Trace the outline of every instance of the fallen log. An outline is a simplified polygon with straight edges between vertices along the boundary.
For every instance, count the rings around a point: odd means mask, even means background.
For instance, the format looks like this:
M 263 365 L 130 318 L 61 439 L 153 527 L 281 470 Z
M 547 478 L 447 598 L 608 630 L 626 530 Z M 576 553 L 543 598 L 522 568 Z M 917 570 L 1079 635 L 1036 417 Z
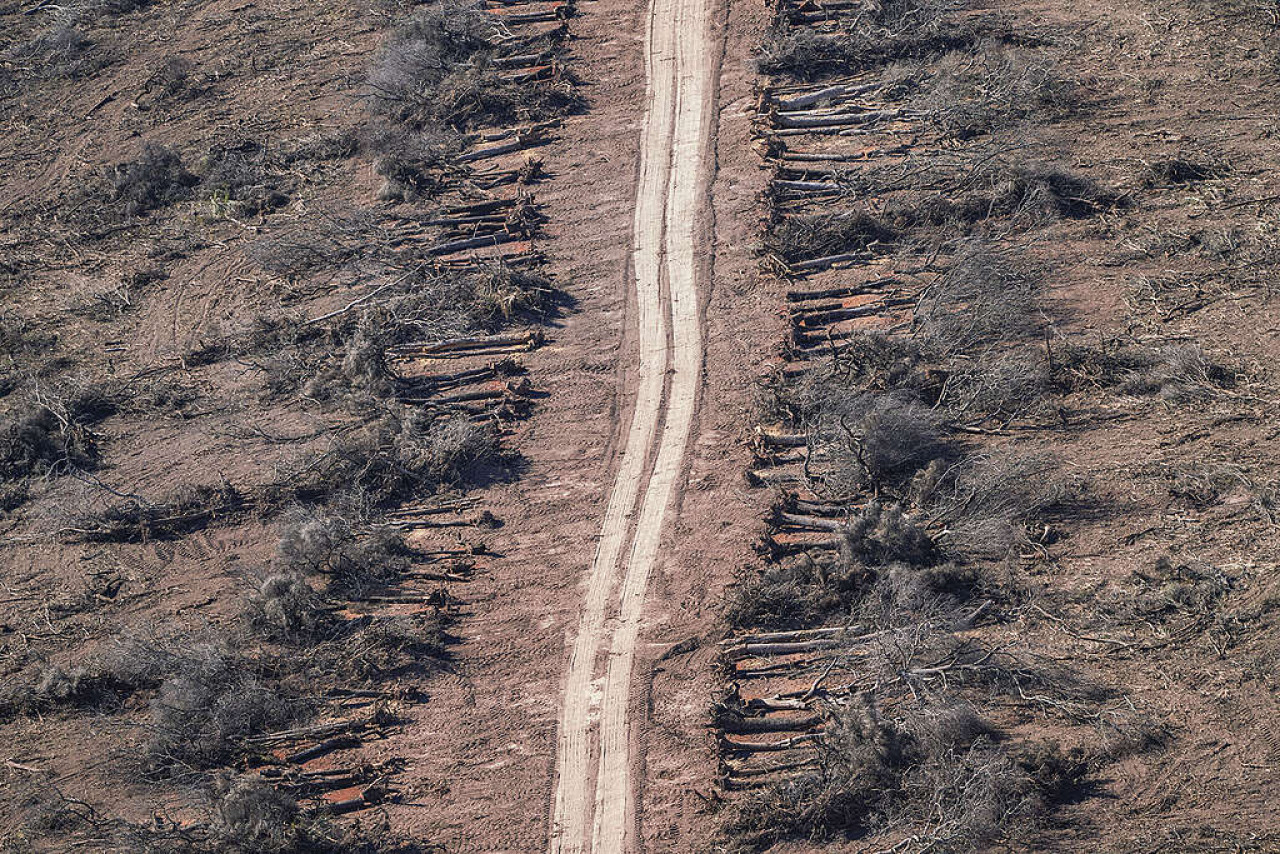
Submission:
M 474 499 L 462 499 L 440 504 L 401 508 L 388 511 L 384 514 L 393 517 L 400 516 L 426 515 L 460 511 L 471 509 L 478 502 Z
M 803 474 L 795 469 L 787 470 L 772 468 L 749 470 L 745 474 L 749 484 L 753 486 L 773 486 L 803 482 Z
M 811 516 L 838 517 L 846 517 L 852 509 L 857 509 L 854 506 L 834 503 L 815 502 L 797 498 L 789 495 L 787 503 L 793 510 L 799 513 Z
M 848 163 L 857 162 L 873 158 L 905 154 L 911 151 L 912 146 L 904 144 L 885 148 L 872 148 L 856 153 L 846 154 L 796 151 L 787 151 L 776 156 L 779 161 L 785 163 Z
M 555 62 L 545 65 L 538 65 L 523 69 L 506 72 L 499 75 L 500 79 L 508 82 L 520 84 L 541 80 L 558 78 L 562 72 L 561 66 Z
M 327 803 L 323 808 L 325 812 L 335 815 L 343 815 L 376 805 L 384 800 L 390 792 L 384 785 L 374 784 L 361 792 L 358 796 L 348 799 Z
M 784 191 L 809 195 L 824 195 L 839 194 L 845 192 L 845 188 L 839 184 L 828 182 L 797 180 L 776 180 L 771 183 L 772 188 Z
M 824 517 L 791 513 L 780 511 L 775 514 L 776 521 L 783 524 L 808 530 L 827 531 L 835 532 L 841 530 L 845 524 L 840 520 Z
M 820 83 L 806 82 L 784 83 L 775 84 L 763 87 L 762 91 L 767 98 L 779 95 L 791 95 L 813 91 L 817 88 L 838 85 L 849 85 L 867 81 L 874 75 L 864 73 L 830 79 Z
M 840 98 L 869 94 L 882 88 L 880 83 L 862 83 L 860 84 L 840 84 L 829 86 L 810 92 L 783 99 L 775 99 L 774 103 L 780 111 L 795 111 Z
M 780 752 L 797 748 L 819 741 L 821 737 L 820 733 L 800 735 L 774 742 L 751 742 L 737 741 L 722 735 L 720 740 L 723 747 L 728 750 L 739 753 Z
M 286 761 L 295 764 L 301 764 L 334 751 L 352 748 L 357 746 L 361 743 L 361 739 L 352 735 L 344 735 L 329 739 L 307 748 L 285 756 Z
M 836 538 L 817 540 L 797 540 L 789 542 L 780 542 L 772 536 L 761 537 L 761 544 L 760 551 L 774 558 L 800 554 L 811 550 L 824 551 L 839 551 L 843 542 L 841 538 Z
M 542 64 L 548 61 L 552 56 L 546 52 L 533 53 L 500 57 L 493 60 L 492 65 L 497 68 L 508 69 L 525 68 Z
M 363 731 L 373 725 L 372 719 L 361 718 L 351 720 L 334 722 L 284 730 L 249 737 L 245 739 L 246 743 L 267 745 L 291 741 L 304 737 L 316 737 Z
M 810 328 L 878 314 L 886 310 L 915 304 L 915 299 L 911 297 L 887 297 L 864 305 L 825 310 L 799 309 L 793 312 L 792 321 L 802 327 Z
M 472 249 L 492 246 L 496 246 L 522 238 L 524 236 L 505 231 L 452 241 L 431 247 L 426 250 L 427 255 L 445 255 Z
M 870 109 L 856 112 L 844 112 L 831 114 L 774 112 L 770 117 L 775 127 L 785 129 L 800 129 L 804 130 L 862 125 L 902 118 L 905 112 L 901 109 L 889 110 L 878 110 Z
M 730 775 L 736 777 L 756 777 L 796 770 L 813 765 L 814 759 L 807 759 L 791 762 L 782 762 L 759 768 L 744 768 L 725 762 L 725 767 Z
M 432 265 L 437 269 L 455 269 L 471 267 L 492 265 L 496 262 L 508 267 L 526 267 L 542 263 L 545 259 L 545 255 L 539 251 L 529 251 L 500 255 L 495 258 L 477 257 L 470 257 L 446 259 L 436 259 Z
M 543 8 L 525 9 L 519 7 L 536 5 L 532 3 L 506 5 L 499 7 L 492 8 L 488 11 L 504 23 L 510 24 L 533 23 L 562 20 L 569 15 L 568 2 L 557 2 Z
M 854 252 L 821 257 L 794 262 L 783 262 L 787 270 L 794 272 L 809 272 L 828 268 L 843 263 L 863 262 L 873 260 L 877 257 L 874 253 L 866 252 Z
M 388 352 L 402 353 L 411 351 L 415 355 L 431 355 L 447 352 L 466 351 L 471 353 L 495 348 L 512 347 L 521 347 L 532 349 L 544 342 L 541 330 L 534 328 L 521 333 L 463 337 L 431 342 L 412 342 L 389 348 Z
M 785 643 L 749 643 L 730 648 L 726 653 L 738 659 L 747 658 L 764 658 L 841 648 L 846 643 L 843 639 L 833 638 L 821 638 L 818 639 Z
M 545 144 L 550 141 L 548 136 L 539 131 L 531 131 L 524 134 L 518 134 L 514 140 L 498 145 L 469 151 L 457 156 L 454 160 L 458 163 L 466 163 L 500 156 L 533 147 Z
M 727 734 L 757 734 L 783 732 L 801 732 L 810 730 L 820 725 L 824 718 L 819 715 L 810 715 L 803 717 L 790 719 L 759 717 L 747 717 L 734 719 L 729 722 L 722 722 L 721 731 Z
M 844 297 L 858 296 L 868 292 L 879 290 L 888 285 L 896 284 L 898 280 L 891 276 L 872 280 L 855 285 L 850 285 L 811 291 L 792 290 L 787 292 L 786 299 L 791 302 L 805 302 Z
M 808 704 L 802 700 L 790 699 L 783 700 L 774 698 L 755 698 L 744 702 L 743 707 L 748 710 L 775 711 L 803 711 L 808 709 Z
M 721 645 L 727 646 L 754 643 L 776 643 L 789 642 L 799 639 L 814 637 L 825 637 L 857 631 L 858 627 L 840 626 L 791 630 L 755 634 L 748 636 L 728 639 L 721 641 Z
M 779 433 L 766 431 L 758 426 L 755 433 L 760 444 L 771 447 L 797 448 L 806 446 L 808 442 L 808 435 L 803 433 Z

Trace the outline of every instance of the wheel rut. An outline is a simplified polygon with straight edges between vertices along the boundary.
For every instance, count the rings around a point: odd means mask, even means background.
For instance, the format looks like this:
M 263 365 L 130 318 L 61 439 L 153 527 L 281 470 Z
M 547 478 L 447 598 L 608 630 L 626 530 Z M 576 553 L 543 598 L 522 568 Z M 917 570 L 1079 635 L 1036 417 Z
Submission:
M 702 377 L 703 348 L 698 285 L 706 253 L 701 225 L 708 215 L 709 157 L 718 58 L 710 43 L 712 0 L 650 0 L 645 45 L 646 97 L 633 228 L 633 271 L 639 348 L 632 415 L 601 527 L 598 545 L 588 574 L 577 634 L 571 647 L 559 726 L 549 850 L 555 854 L 633 851 L 637 838 L 630 711 L 634 664 L 648 581 L 661 556 L 663 532 L 682 482 Z

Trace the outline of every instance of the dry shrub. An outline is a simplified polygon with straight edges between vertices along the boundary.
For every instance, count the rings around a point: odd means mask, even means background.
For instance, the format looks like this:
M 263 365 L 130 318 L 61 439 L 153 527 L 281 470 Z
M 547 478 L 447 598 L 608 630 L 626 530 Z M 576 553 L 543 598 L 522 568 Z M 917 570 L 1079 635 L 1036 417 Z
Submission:
M 827 214 L 807 214 L 786 216 L 772 228 L 766 239 L 766 248 L 790 263 L 821 257 L 887 246 L 897 239 L 897 232 L 864 210 L 851 210 L 846 212 Z
M 1200 345 L 1192 343 L 1163 346 L 1151 356 L 1144 368 L 1118 387 L 1124 393 L 1138 395 L 1157 395 L 1162 399 L 1179 404 L 1214 397 L 1220 390 L 1234 385 L 1234 375 L 1208 359 Z
M 99 511 L 83 511 L 71 514 L 69 523 L 60 533 L 79 539 L 96 542 L 144 542 L 148 540 L 177 537 L 203 528 L 219 519 L 233 516 L 247 507 L 246 496 L 228 482 L 216 485 L 184 485 L 157 501 L 136 497 L 111 505 Z
M 360 139 L 356 130 L 348 128 L 318 131 L 303 137 L 287 140 L 279 146 L 278 156 L 285 167 L 347 159 L 355 155 L 360 147 Z
M 193 820 L 174 821 L 167 815 L 170 805 L 155 803 L 151 819 L 138 823 L 98 812 L 88 804 L 67 797 L 54 786 L 41 783 L 12 786 L 12 820 L 0 845 L 5 854 L 33 854 L 38 851 L 89 850 L 106 854 L 425 854 L 438 848 L 420 845 L 392 833 L 385 817 L 364 818 L 352 824 L 340 824 L 322 811 L 304 810 L 295 800 L 257 776 L 225 773 L 193 791 L 194 803 L 188 804 Z
M 986 41 L 975 50 L 950 52 L 940 60 L 919 104 L 932 122 L 948 135 L 962 140 L 990 132 L 1002 125 L 1035 116 L 1051 119 L 1066 115 L 1078 106 L 1080 96 L 1075 86 L 1057 75 L 1052 62 L 1017 48 L 1012 48 L 994 41 Z
M 360 515 L 411 498 L 422 498 L 446 487 L 485 480 L 502 462 L 501 446 L 492 425 L 474 422 L 462 415 L 446 414 L 421 408 L 395 407 L 336 440 L 328 451 L 303 459 L 294 471 L 261 491 L 261 506 L 269 509 L 294 500 L 312 504 L 346 495 L 361 506 Z
M 331 588 L 344 593 L 354 593 L 395 580 L 408 570 L 412 553 L 395 533 L 387 529 L 375 529 L 366 536 L 358 536 L 346 518 L 322 510 L 298 507 L 286 515 L 277 549 L 277 560 L 285 570 L 297 573 L 320 574 L 327 577 Z
M 1069 341 L 1056 347 L 1052 354 L 1055 384 L 1062 390 L 1109 389 L 1136 396 L 1155 395 L 1174 404 L 1211 398 L 1221 390 L 1233 387 L 1237 379 L 1235 373 L 1210 359 L 1199 344 L 1191 342 L 1166 345 L 1153 349 L 1111 340 L 1104 340 L 1096 344 Z
M 247 624 L 256 634 L 277 642 L 298 643 L 331 637 L 337 630 L 335 614 L 326 605 L 324 600 L 299 572 L 284 571 L 268 575 L 249 599 L 245 616 Z
M 1232 168 L 1229 162 L 1222 158 L 1200 153 L 1182 153 L 1173 157 L 1161 158 L 1144 162 L 1138 176 L 1139 184 L 1147 188 L 1160 188 L 1174 186 L 1222 177 L 1231 173 Z
M 97 443 L 84 425 L 60 419 L 52 408 L 34 403 L 25 403 L 8 410 L 0 421 L 0 480 L 15 480 L 48 473 L 56 474 L 71 469 L 92 469 L 99 459 Z
M 121 386 L 107 379 L 81 376 L 69 378 L 50 386 L 32 385 L 28 394 L 0 416 L 0 482 L 19 482 L 32 477 L 62 474 L 72 470 L 91 470 L 99 461 L 97 436 L 91 428 L 98 422 L 118 411 L 124 395 Z
M 726 595 L 724 617 L 729 626 L 736 629 L 786 629 L 810 626 L 833 614 L 847 614 L 869 582 L 869 572 L 863 567 L 802 554 L 765 565 L 762 569 L 745 568 Z
M 11 363 L 16 361 L 18 357 L 41 354 L 50 350 L 57 343 L 57 335 L 36 327 L 31 320 L 7 308 L 0 310 L 0 357 Z
M 938 457 L 947 455 L 939 414 L 908 392 L 863 393 L 849 399 L 836 394 L 809 401 L 805 420 L 812 438 L 812 445 L 821 451 L 812 455 L 806 472 L 826 493 L 836 496 L 852 496 L 865 489 L 875 490 L 903 482 L 918 469 Z
M 988 593 L 982 575 L 973 567 L 950 562 L 934 564 L 891 563 L 876 568 L 874 580 L 857 606 L 856 613 L 866 625 L 893 629 L 925 623 L 941 625 L 957 622 L 960 607 L 980 593 Z
M 942 226 L 966 233 L 994 220 L 1000 220 L 1004 229 L 1030 229 L 1061 219 L 1074 219 L 1088 217 L 1121 205 L 1125 198 L 1103 188 L 1088 178 L 1055 166 L 1035 163 L 1011 164 L 993 160 L 960 178 L 938 178 L 944 190 L 925 196 L 891 197 L 886 204 L 885 218 L 896 227 L 905 229 L 927 225 Z
M 173 634 L 168 637 L 138 634 L 114 638 L 90 660 L 88 670 L 94 680 L 111 685 L 120 695 L 139 690 L 154 690 L 143 755 L 147 771 L 162 776 L 180 775 L 232 762 L 246 737 L 285 725 L 306 711 L 306 703 L 291 697 L 269 684 L 260 661 L 247 657 L 232 638 L 208 630 Z
M 234 144 L 214 146 L 199 164 L 200 178 L 199 191 L 202 198 L 210 201 L 216 214 L 226 213 L 238 216 L 264 215 L 287 205 L 290 197 L 281 189 L 282 178 L 269 158 L 267 147 L 253 140 L 242 140 Z
M 164 59 L 148 81 L 147 87 L 159 87 L 159 98 L 176 98 L 181 95 L 194 96 L 200 91 L 191 86 L 191 77 L 196 67 L 188 58 L 177 56 L 169 56 Z
M 72 9 L 58 11 L 48 29 L 34 37 L 11 47 L 3 56 L 19 67 L 20 71 L 15 77 L 15 81 L 27 77 L 48 80 L 81 78 L 92 74 L 101 68 L 106 59 L 94 50 L 94 42 L 84 32 L 77 13 Z
M 963 702 L 943 697 L 932 703 L 920 701 L 893 720 L 883 718 L 869 695 L 847 706 L 832 709 L 813 766 L 773 783 L 736 806 L 720 831 L 725 850 L 741 854 L 763 851 L 785 840 L 805 840 L 810 844 L 892 830 L 913 834 L 920 844 L 939 850 L 972 852 L 1001 839 L 1015 838 L 1042 822 L 1055 806 L 1071 799 L 1083 783 L 1088 769 L 1078 750 L 1064 753 L 1054 744 L 1007 747 L 996 731 Z
M 814 842 L 859 835 L 873 828 L 894 796 L 900 767 L 906 760 L 905 743 L 899 730 L 882 722 L 868 699 L 862 706 L 836 713 L 826 726 L 814 768 L 777 781 L 736 805 L 721 832 L 728 851 L 738 854 L 761 851 L 787 839 L 802 839 Z
M 140 216 L 149 212 L 189 198 L 199 179 L 186 169 L 177 153 L 162 145 L 147 142 L 137 158 L 114 167 L 109 176 L 112 185 L 114 201 L 118 203 L 125 217 Z
M 499 31 L 493 17 L 478 3 L 444 0 L 419 8 L 396 27 L 368 76 L 376 107 L 396 121 L 416 129 L 441 126 L 466 129 L 483 124 L 501 124 L 516 121 L 540 121 L 569 113 L 580 106 L 580 100 L 567 80 L 523 85 L 503 80 L 491 64 L 497 52 L 492 42 Z
M 177 775 L 227 764 L 235 759 L 244 738 L 286 725 L 296 718 L 295 706 L 254 675 L 240 673 L 230 667 L 223 670 L 202 669 L 172 676 L 163 683 L 151 705 L 150 734 L 145 747 L 148 769 L 162 776 Z
M 414 131 L 385 125 L 375 128 L 368 145 L 379 154 L 374 163 L 375 171 L 386 180 L 376 196 L 383 201 L 414 202 L 432 198 L 445 189 L 449 175 L 453 171 L 452 162 L 462 148 L 462 139 L 458 134 L 433 128 Z
M 900 505 L 869 501 L 852 516 L 842 531 L 841 558 L 847 562 L 875 566 L 896 562 L 919 566 L 929 565 L 935 561 L 936 552 L 933 543 L 928 535 L 915 521 L 904 514 Z
M 1034 453 L 1020 454 L 1005 452 L 969 456 L 950 466 L 937 462 L 919 474 L 912 486 L 921 504 L 930 508 L 931 517 L 945 525 L 945 530 L 933 539 L 944 552 L 958 557 L 977 558 L 1002 558 L 1015 548 L 1028 542 L 1026 529 L 1028 524 L 1071 497 L 1075 487 L 1058 473 L 1058 463 L 1051 455 Z
M 889 0 L 864 9 L 856 17 L 839 20 L 835 31 L 819 31 L 782 19 L 771 29 L 762 45 L 757 65 L 761 72 L 807 79 L 852 72 L 876 65 L 921 56 L 943 49 L 959 47 L 970 43 L 977 36 L 972 27 L 958 22 L 949 14 L 954 5 L 944 0 Z
M 1018 418 L 1034 414 L 1044 407 L 1046 395 L 1050 388 L 1049 368 L 1040 351 L 1029 348 L 1021 348 L 999 353 L 984 353 L 972 358 L 954 360 L 936 405 L 954 422 L 979 423 L 991 419 L 1006 424 Z
M 448 638 L 446 634 L 444 618 L 438 613 L 419 613 L 375 618 L 359 632 L 352 634 L 334 650 L 334 662 L 327 670 L 341 673 L 348 678 L 375 684 L 410 667 L 433 667 L 446 658 Z
M 300 812 L 299 806 L 292 798 L 256 777 L 245 775 L 236 776 L 220 775 L 215 780 L 213 791 L 214 803 L 212 830 L 222 843 L 268 854 L 293 850 L 298 832 L 295 822 Z
M 888 391 L 915 390 L 924 396 L 935 380 L 927 374 L 923 356 L 917 343 L 910 338 L 890 335 L 876 331 L 857 331 L 840 349 L 830 362 L 810 371 L 820 375 L 825 373 L 848 389 L 862 391 Z
M 977 241 L 967 244 L 958 252 L 950 268 L 922 294 L 916 312 L 916 332 L 925 347 L 940 357 L 973 353 L 1033 335 L 1039 331 L 1038 299 L 1041 288 L 1040 277 L 1031 264 L 1013 251 L 993 249 Z

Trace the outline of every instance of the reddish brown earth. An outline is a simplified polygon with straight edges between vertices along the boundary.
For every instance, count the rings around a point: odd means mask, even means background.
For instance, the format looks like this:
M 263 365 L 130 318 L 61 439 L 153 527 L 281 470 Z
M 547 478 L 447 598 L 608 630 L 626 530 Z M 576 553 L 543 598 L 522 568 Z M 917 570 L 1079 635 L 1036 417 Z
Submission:
M 1064 807 L 1043 834 L 1000 850 L 1274 851 L 1277 737 L 1276 530 L 1258 496 L 1280 481 L 1276 416 L 1275 257 L 1238 264 L 1202 248 L 1225 232 L 1274 246 L 1280 213 L 1273 155 L 1278 86 L 1273 29 L 1235 26 L 1248 13 L 1156 0 L 1126 5 L 995 3 L 1018 20 L 1055 27 L 1057 61 L 1093 95 L 1082 114 L 1035 131 L 1050 159 L 1127 189 L 1143 162 L 1190 148 L 1210 150 L 1232 164 L 1230 175 L 1187 187 L 1138 192 L 1136 207 L 1092 220 L 1054 224 L 1032 249 L 1056 266 L 1052 300 L 1070 334 L 1128 333 L 1147 343 L 1191 337 L 1244 378 L 1231 394 L 1194 408 L 1109 401 L 1119 419 L 1028 444 L 1055 447 L 1108 511 L 1071 521 L 1048 557 L 1017 568 L 1033 595 L 988 634 L 1066 662 L 1122 694 L 1126 707 L 1171 735 L 1160 750 L 1125 757 L 1105 768 L 1094 795 Z M 633 397 L 637 345 L 630 255 L 643 91 L 644 5 L 594 0 L 578 6 L 568 58 L 589 103 L 542 152 L 550 178 L 536 190 L 550 217 L 541 244 L 571 305 L 548 326 L 547 345 L 523 358 L 542 398 L 505 438 L 523 457 L 518 478 L 476 493 L 503 525 L 484 537 L 492 553 L 473 580 L 450 588 L 462 605 L 450 662 L 439 671 L 405 677 L 429 698 L 404 710 L 410 722 L 362 748 L 360 758 L 405 757 L 399 798 L 378 808 L 398 831 L 453 852 L 544 851 L 549 833 L 557 731 L 568 653 Z M 256 229 L 305 219 L 325 201 L 370 201 L 377 182 L 367 157 L 322 163 L 301 176 L 293 205 L 266 224 L 206 218 L 196 208 L 142 226 L 127 241 L 86 251 L 62 243 L 61 210 L 82 178 L 134 154 L 142 136 L 196 152 L 243 136 L 280 141 L 359 124 L 359 81 L 382 26 L 363 9 L 321 4 L 205 2 L 151 9 L 94 34 L 123 59 L 81 86 L 50 84 L 4 101 L 0 222 L 0 265 L 6 307 L 57 333 L 72 371 L 130 373 L 154 364 L 172 365 L 201 338 L 238 327 L 278 302 L 282 284 L 255 267 L 245 250 Z M 671 510 L 658 571 L 650 580 L 631 699 L 640 851 L 702 851 L 725 810 L 707 708 L 724 675 L 718 661 L 723 590 L 748 566 L 772 496 L 744 481 L 756 419 L 755 380 L 781 364 L 786 283 L 761 273 L 756 253 L 766 177 L 751 143 L 757 76 L 751 61 L 769 15 L 758 3 L 727 2 L 715 21 L 722 48 L 707 286 L 701 294 L 705 372 L 681 496 Z M 275 549 L 273 525 L 249 520 L 167 542 L 83 546 L 55 540 L 59 510 L 102 501 L 101 493 L 65 477 L 39 485 L 30 507 L 3 520 L 0 620 L 6 666 L 29 656 L 68 664 L 115 634 L 149 625 L 225 625 L 238 611 L 249 576 Z M 324 417 L 260 404 L 242 367 L 226 363 L 181 372 L 208 395 L 180 418 L 113 417 L 104 424 L 109 465 L 102 477 L 120 491 L 156 494 L 183 484 L 259 479 L 307 444 L 284 446 L 246 432 L 305 433 Z M 160 804 L 181 813 L 189 799 L 184 788 L 143 784 L 112 758 L 135 739 L 146 709 L 138 700 L 117 715 L 46 714 L 4 723 L 0 784 L 14 792 L 37 776 L 111 814 L 145 822 Z M 1227 602 L 1190 636 L 1134 654 L 1112 653 L 1090 624 L 1094 603 L 1133 589 L 1135 572 L 1162 557 L 1215 566 L 1233 579 Z M 197 235 L 134 313 L 100 325 L 69 314 L 73 303 L 175 247 L 187 227 Z M 145 82 L 169 55 L 192 58 L 212 93 L 189 104 L 148 104 Z M 1007 716 L 1010 728 L 1093 743 L 1105 736 L 1050 721 Z M 102 576 L 123 579 L 120 596 L 90 609 L 60 611 Z M 1229 485 L 1195 502 L 1170 489 L 1213 475 Z M 346 303 L 348 292 L 313 294 L 299 303 L 313 314 Z M 24 36 L 34 24 L 11 3 L 0 17 Z M 858 840 L 820 849 L 867 850 Z M 820 850 L 794 842 L 776 850 Z

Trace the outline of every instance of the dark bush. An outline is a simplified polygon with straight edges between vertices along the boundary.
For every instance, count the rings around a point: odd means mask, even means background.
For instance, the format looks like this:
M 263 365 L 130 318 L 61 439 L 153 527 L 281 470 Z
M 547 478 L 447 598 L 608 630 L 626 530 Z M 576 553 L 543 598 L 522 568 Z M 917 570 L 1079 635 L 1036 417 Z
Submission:
M 893 830 L 912 834 L 938 851 L 977 851 L 999 839 L 1015 838 L 1037 824 L 1069 791 L 1064 782 L 1083 780 L 1076 756 L 1041 747 L 1014 752 L 1000 743 L 999 735 L 966 704 L 951 700 L 917 704 L 896 720 L 884 720 L 868 696 L 834 711 L 817 746 L 816 761 L 806 769 L 771 784 L 736 805 L 721 831 L 728 852 L 759 852 L 785 840 L 803 840 L 810 844 Z
M 114 198 L 121 206 L 125 216 L 138 216 L 191 197 L 192 188 L 199 184 L 199 179 L 186 169 L 177 153 L 162 145 L 147 142 L 138 158 L 115 166 L 109 176 L 113 187 Z
M 539 121 L 565 114 L 579 108 L 581 101 L 567 81 L 522 85 L 504 80 L 491 65 L 496 52 L 492 42 L 498 31 L 494 19 L 477 3 L 446 0 L 419 8 L 395 29 L 368 77 L 376 106 L 393 119 L 416 129 L 444 126 L 464 130 L 482 124 L 498 124 L 514 121 Z
M 294 571 L 270 574 L 250 598 L 246 612 L 246 622 L 256 633 L 271 640 L 294 643 L 310 641 L 331 637 L 336 633 L 338 621 L 333 612 L 302 575 Z M 300 548 L 302 544 L 295 542 L 293 547 Z
M 83 511 L 73 516 L 70 525 L 63 531 L 75 538 L 98 542 L 135 542 L 175 537 L 203 528 L 221 518 L 229 517 L 247 508 L 246 497 L 233 485 L 225 482 L 219 485 L 184 485 L 158 501 L 137 497 L 111 505 L 100 511 Z
M 896 504 L 884 505 L 877 501 L 870 501 L 852 516 L 842 531 L 842 558 L 847 561 L 873 566 L 896 562 L 923 567 L 934 562 L 936 555 L 933 543 L 925 531 Z
M 995 250 L 976 242 L 964 246 L 945 273 L 932 283 L 920 299 L 916 314 L 916 329 L 924 347 L 940 357 L 962 354 L 969 355 L 1036 334 L 1039 329 L 1038 297 L 1041 289 L 1040 276 L 1031 264 L 1012 252 Z
M 1009 164 L 996 161 L 960 178 L 940 179 L 946 189 L 930 195 L 909 194 L 905 197 L 892 197 L 886 202 L 884 218 L 896 227 L 904 229 L 922 226 L 943 226 L 965 233 L 973 233 L 979 225 L 999 219 L 1003 228 L 1028 229 L 1058 220 L 1088 217 L 1121 205 L 1124 197 L 1100 187 L 1088 178 L 1057 167 L 1041 164 Z
M 215 780 L 212 830 L 221 843 L 267 854 L 296 850 L 299 832 L 296 822 L 300 815 L 299 805 L 290 797 L 259 779 L 248 775 L 234 776 L 221 775 Z
M 176 56 L 170 56 L 165 59 L 153 75 L 148 84 L 160 87 L 159 96 L 163 98 L 174 98 L 190 91 L 191 76 L 194 70 L 194 64 L 184 57 Z
M 8 310 L 0 310 L 0 356 L 11 362 L 21 356 L 43 353 L 52 348 L 57 342 L 57 335 L 37 328 L 28 319 Z
M 438 613 L 417 613 L 376 618 L 360 631 L 353 634 L 337 648 L 333 669 L 353 679 L 375 683 L 411 667 L 430 667 L 445 659 L 448 640 L 443 619 Z
M 1028 348 L 1020 348 L 1001 353 L 984 353 L 975 358 L 954 360 L 936 405 L 951 421 L 978 424 L 991 418 L 1006 424 L 1018 418 L 1033 414 L 1043 408 L 1050 385 L 1049 369 L 1042 352 Z
M 399 536 L 389 529 L 379 528 L 358 537 L 347 520 L 337 515 L 300 507 L 290 512 L 286 518 L 277 550 L 277 561 L 290 572 L 324 574 L 333 589 L 347 594 L 356 593 L 397 579 L 409 569 L 412 555 Z M 304 590 L 294 589 L 293 596 L 305 596 Z
M 1228 162 L 1202 155 L 1181 154 L 1173 157 L 1158 159 L 1144 163 L 1139 175 L 1139 181 L 1142 186 L 1149 188 L 1167 187 L 1222 177 L 1233 170 Z
M 934 539 L 944 552 L 958 557 L 981 558 L 1003 558 L 1014 548 L 1028 542 L 1027 525 L 1071 496 L 1074 487 L 1058 472 L 1058 462 L 1051 455 L 999 453 L 970 456 L 951 466 L 936 465 L 921 474 L 914 485 L 922 502 L 930 507 L 932 517 L 945 523 L 946 529 Z
M 229 146 L 215 146 L 201 163 L 200 194 L 214 205 L 215 213 L 230 213 L 236 215 L 262 215 L 285 206 L 290 202 L 289 196 L 280 188 L 281 179 L 269 161 L 266 147 L 252 140 L 244 140 Z
M 866 393 L 850 398 L 841 397 L 836 389 L 818 389 L 820 396 L 805 402 L 805 418 L 813 443 L 821 451 L 810 458 L 806 472 L 827 492 L 835 496 L 853 496 L 865 489 L 873 491 L 905 481 L 918 469 L 936 458 L 947 454 L 947 446 L 941 435 L 940 415 L 907 392 Z
M 192 644 L 177 657 L 151 703 L 151 718 L 145 752 L 149 770 L 167 776 L 228 764 L 238 754 L 244 738 L 287 725 L 303 711 L 303 704 L 291 700 L 263 681 L 254 664 L 223 644 L 211 642 Z
M 73 10 L 66 10 L 58 14 L 52 26 L 38 36 L 16 45 L 9 50 L 4 57 L 24 67 L 24 73 L 39 79 L 74 79 L 92 74 L 103 66 L 105 59 L 94 50 L 94 43 L 81 28 L 78 14 Z
M 987 41 L 976 49 L 949 53 L 940 60 L 919 103 L 930 120 L 949 136 L 965 139 L 990 132 L 1000 126 L 1036 115 L 1051 119 L 1068 114 L 1078 106 L 1080 95 L 1075 85 L 1057 76 L 1052 62 L 994 41 Z
M 888 246 L 899 237 L 895 231 L 867 212 L 859 210 L 851 210 L 842 213 L 789 215 L 771 229 L 766 239 L 766 247 L 789 263 Z
M 829 616 L 847 614 L 875 576 L 872 572 L 861 565 L 829 560 L 820 560 L 807 554 L 801 554 L 763 567 L 744 569 L 737 582 L 727 593 L 724 614 L 729 626 L 739 629 L 784 629 L 809 627 Z
M 379 200 L 412 202 L 432 198 L 446 188 L 450 174 L 454 171 L 453 160 L 462 149 L 462 139 L 458 134 L 434 129 L 415 131 L 388 126 L 384 126 L 375 131 L 370 141 L 370 147 L 379 154 L 373 168 L 385 181 L 377 193 Z
M 93 469 L 99 458 L 96 436 L 89 428 L 98 421 L 118 410 L 119 392 L 113 385 L 92 379 L 66 382 L 61 387 L 33 392 L 32 397 L 12 407 L 0 417 L 0 480 L 16 480 L 36 475 L 63 473 L 70 469 Z
M 464 416 L 443 414 L 422 408 L 403 408 L 399 411 L 390 411 L 336 440 L 330 450 L 305 460 L 295 471 L 267 489 L 262 497 L 270 504 L 290 497 L 307 503 L 343 496 L 352 497 L 365 509 L 383 508 L 411 497 L 421 498 L 448 486 L 484 479 L 502 460 L 499 441 L 490 425 L 474 422 Z
M 953 6 L 945 0 L 887 0 L 842 21 L 832 31 L 819 31 L 782 19 L 767 34 L 757 63 L 759 70 L 767 74 L 781 74 L 803 79 L 812 79 L 827 75 L 849 73 L 896 60 L 923 56 L 941 50 L 970 44 L 977 36 L 973 27 L 959 22 L 949 14 Z

